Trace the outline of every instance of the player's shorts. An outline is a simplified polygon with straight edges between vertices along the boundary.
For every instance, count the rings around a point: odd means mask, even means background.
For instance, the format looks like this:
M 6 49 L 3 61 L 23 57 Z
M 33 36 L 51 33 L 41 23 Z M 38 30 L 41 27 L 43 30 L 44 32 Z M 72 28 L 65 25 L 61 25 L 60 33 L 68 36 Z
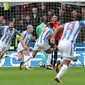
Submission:
M 73 53 L 74 55 L 74 44 L 72 42 L 64 40 L 61 40 L 58 45 L 58 49 L 61 53 L 61 55 L 63 58 L 64 59 L 69 60 L 73 60 L 74 58 Z
M 17 52 L 21 52 L 21 51 L 25 50 L 25 49 L 21 43 L 19 43 L 17 48 Z
M 0 40 L 0 50 L 8 50 L 10 47 L 10 45 L 6 44 Z
M 43 50 L 45 51 L 48 50 L 50 47 L 48 43 L 40 43 L 36 42 L 33 50 L 38 50 L 36 51 Z

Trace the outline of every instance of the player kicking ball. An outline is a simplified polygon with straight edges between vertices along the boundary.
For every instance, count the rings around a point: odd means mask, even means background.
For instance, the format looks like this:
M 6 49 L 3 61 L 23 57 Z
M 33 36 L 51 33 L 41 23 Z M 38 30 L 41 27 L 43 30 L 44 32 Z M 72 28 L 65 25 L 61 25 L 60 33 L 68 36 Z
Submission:
M 55 28 L 54 35 L 55 37 L 56 33 L 58 33 L 59 30 L 63 28 L 64 28 L 63 34 L 61 39 L 58 45 L 58 49 L 61 53 L 61 55 L 63 58 L 63 64 L 60 70 L 57 75 L 56 74 L 55 81 L 59 82 L 57 83 L 62 83 L 61 79 L 60 79 L 64 73 L 68 70 L 69 65 L 72 59 L 73 61 L 75 57 L 73 56 L 74 52 L 74 44 L 78 35 L 79 32 L 82 26 L 85 25 L 85 21 L 82 21 L 82 17 L 81 14 L 77 14 L 75 21 L 70 22 L 66 23 L 65 24 L 60 26 L 56 29 Z M 53 42 L 54 44 L 55 40 L 52 36 L 51 41 L 52 42 Z
M 28 25 L 27 28 L 27 30 L 22 32 L 20 39 L 20 41 L 18 45 L 17 52 L 18 50 L 18 56 L 15 56 L 14 59 L 17 60 L 21 60 L 24 55 L 24 60 L 26 60 L 30 57 L 29 48 L 29 43 L 31 39 L 34 40 L 35 39 L 32 35 L 33 30 L 33 26 L 32 25 Z M 26 68 L 27 70 L 31 70 L 31 68 L 29 66 L 29 62 L 26 62 Z
M 50 54 L 48 53 L 52 53 L 53 49 L 52 50 L 47 42 L 48 39 L 52 37 L 53 33 L 52 27 L 53 29 L 53 24 L 51 23 L 50 22 L 49 26 L 43 29 L 41 35 L 39 37 L 36 41 L 32 54 L 30 56 L 25 62 L 21 62 L 20 66 L 20 70 L 22 70 L 22 68 L 26 62 L 28 62 L 31 58 L 35 57 L 35 56 L 40 49 L 41 51 L 41 49 L 46 51 L 46 53 Z

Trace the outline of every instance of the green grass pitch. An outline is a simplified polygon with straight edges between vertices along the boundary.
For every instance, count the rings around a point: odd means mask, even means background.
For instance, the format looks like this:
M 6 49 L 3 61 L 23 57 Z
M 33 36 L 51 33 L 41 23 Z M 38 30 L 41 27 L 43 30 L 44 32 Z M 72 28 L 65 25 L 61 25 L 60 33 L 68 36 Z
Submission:
M 24 69 L 20 71 L 19 68 L 11 67 L 10 68 L 6 67 L 0 67 L 0 85 L 85 85 L 85 67 L 73 67 L 69 68 L 69 69 L 65 75 L 63 75 L 62 79 L 63 83 L 61 84 L 60 84 L 55 81 L 54 82 L 54 78 L 56 74 L 55 70 L 46 70 L 45 68 L 35 67 L 34 70 L 26 70 Z

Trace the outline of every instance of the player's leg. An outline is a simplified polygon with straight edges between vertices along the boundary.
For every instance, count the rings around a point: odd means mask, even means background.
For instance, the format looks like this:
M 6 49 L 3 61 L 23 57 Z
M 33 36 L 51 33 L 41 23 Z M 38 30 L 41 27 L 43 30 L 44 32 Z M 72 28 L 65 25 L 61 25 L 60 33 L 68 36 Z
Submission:
M 55 80 L 60 83 L 61 83 L 61 79 L 60 81 L 61 76 L 68 70 L 69 63 L 70 65 L 71 58 L 73 58 L 73 51 L 71 42 L 63 41 L 61 41 L 58 46 L 58 48 L 63 56 L 64 63 L 63 64 L 63 65 L 60 70 L 56 76 Z M 63 44 L 64 44 L 64 45 L 63 46 Z M 69 48 L 69 49 L 68 50 L 68 48 Z
M 55 80 L 60 83 L 62 83 L 62 81 L 60 79 L 63 74 L 67 71 L 71 60 L 64 60 L 64 63 L 60 70 L 56 76 Z
M 40 53 L 41 51 L 41 59 L 42 61 L 41 60 L 42 64 L 41 67 L 45 67 L 45 55 L 43 50 L 41 49 Z
M 49 54 L 47 55 L 52 54 L 53 50 L 53 49 L 48 46 L 47 47 L 46 53 Z M 51 66 L 47 66 L 47 70 L 48 69 L 52 70 L 54 68 Z M 49 61 L 51 64 L 51 60 L 52 56 L 51 55 L 47 57 L 49 57 Z
M 22 68 L 26 62 L 27 62 L 34 57 L 35 57 L 35 56 L 37 53 L 39 49 L 39 46 L 36 44 L 35 43 L 34 50 L 32 51 L 32 55 L 31 53 L 30 55 L 26 61 L 20 63 L 20 70 L 22 70 Z
M 5 54 L 3 50 L 4 50 L 4 45 L 0 40 L 0 59 L 4 58 L 3 55 Z
M 58 40 L 56 40 L 56 44 L 54 46 L 55 50 L 54 51 L 54 64 L 53 65 L 55 69 L 55 65 L 57 62 L 57 54 L 58 50 L 57 46 L 58 44 Z M 57 63 L 57 65 L 58 65 L 58 64 Z
M 3 43 L 0 41 L 0 59 L 2 59 L 6 57 L 7 57 L 7 52 L 9 48 L 9 45 L 7 45 Z
M 32 54 L 30 54 L 30 55 L 26 61 L 20 63 L 20 70 L 22 70 L 22 66 L 23 67 L 25 63 L 29 62 L 29 60 L 33 58 L 34 56 L 35 58 L 35 54 L 36 55 L 38 51 L 37 50 L 33 50 Z
M 51 64 L 52 54 L 47 54 L 47 69 L 52 70 L 53 70 L 53 68 Z
M 23 56 L 23 54 L 21 50 L 19 53 L 18 51 L 18 55 L 13 57 L 14 60 L 21 60 Z
M 30 56 L 30 54 L 28 50 L 24 50 L 23 53 L 24 57 L 24 61 L 28 60 Z M 24 67 L 28 70 L 32 70 L 31 69 L 29 66 L 29 61 L 28 61 L 25 63 L 26 67 Z

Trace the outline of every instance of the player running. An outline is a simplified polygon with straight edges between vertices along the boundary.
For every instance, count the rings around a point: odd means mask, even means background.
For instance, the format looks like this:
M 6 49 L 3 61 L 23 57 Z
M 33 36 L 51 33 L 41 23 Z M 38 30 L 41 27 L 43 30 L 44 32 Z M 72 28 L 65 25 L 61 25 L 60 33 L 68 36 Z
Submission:
M 13 22 L 9 22 L 9 25 L 7 26 L 0 26 L 0 30 L 2 30 L 3 34 L 0 40 L 0 59 L 4 58 L 5 56 L 6 58 L 6 54 L 11 44 L 13 37 L 17 34 L 21 35 L 20 34 L 20 32 L 14 28 L 14 23 Z
M 22 70 L 23 65 L 27 62 L 32 58 L 35 57 L 35 56 L 40 49 L 41 51 L 41 49 L 46 51 L 48 54 L 51 53 L 52 53 L 53 49 L 52 50 L 47 42 L 48 38 L 51 38 L 53 34 L 53 29 L 52 31 L 53 25 L 54 24 L 50 23 L 49 26 L 43 29 L 41 34 L 37 40 L 35 44 L 34 49 L 32 53 L 28 59 L 24 62 L 21 62 L 20 66 L 20 70 Z
M 57 75 L 56 75 L 55 79 L 58 83 L 62 83 L 62 81 L 60 79 L 63 74 L 68 70 L 69 65 L 72 59 L 73 61 L 74 57 L 73 58 L 74 51 L 74 44 L 78 35 L 79 32 L 82 26 L 85 25 L 85 21 L 81 21 L 82 19 L 82 18 L 81 14 L 77 14 L 75 21 L 66 23 L 65 24 L 60 26 L 56 29 L 55 29 L 54 33 L 54 37 L 58 31 L 63 28 L 64 28 L 63 35 L 58 45 L 58 48 L 61 53 L 61 54 L 63 58 L 63 65 Z M 55 43 L 53 42 L 55 42 L 54 38 L 51 38 L 51 42 Z
M 26 60 L 30 57 L 29 48 L 29 43 L 32 38 L 34 40 L 36 38 L 32 37 L 33 27 L 32 25 L 28 25 L 27 28 L 27 30 L 22 32 L 20 39 L 20 41 L 18 45 L 17 52 L 18 50 L 18 56 L 15 56 L 14 59 L 17 60 L 21 60 L 24 55 L 24 60 Z M 29 67 L 29 62 L 26 62 L 26 68 L 27 70 L 31 70 Z

